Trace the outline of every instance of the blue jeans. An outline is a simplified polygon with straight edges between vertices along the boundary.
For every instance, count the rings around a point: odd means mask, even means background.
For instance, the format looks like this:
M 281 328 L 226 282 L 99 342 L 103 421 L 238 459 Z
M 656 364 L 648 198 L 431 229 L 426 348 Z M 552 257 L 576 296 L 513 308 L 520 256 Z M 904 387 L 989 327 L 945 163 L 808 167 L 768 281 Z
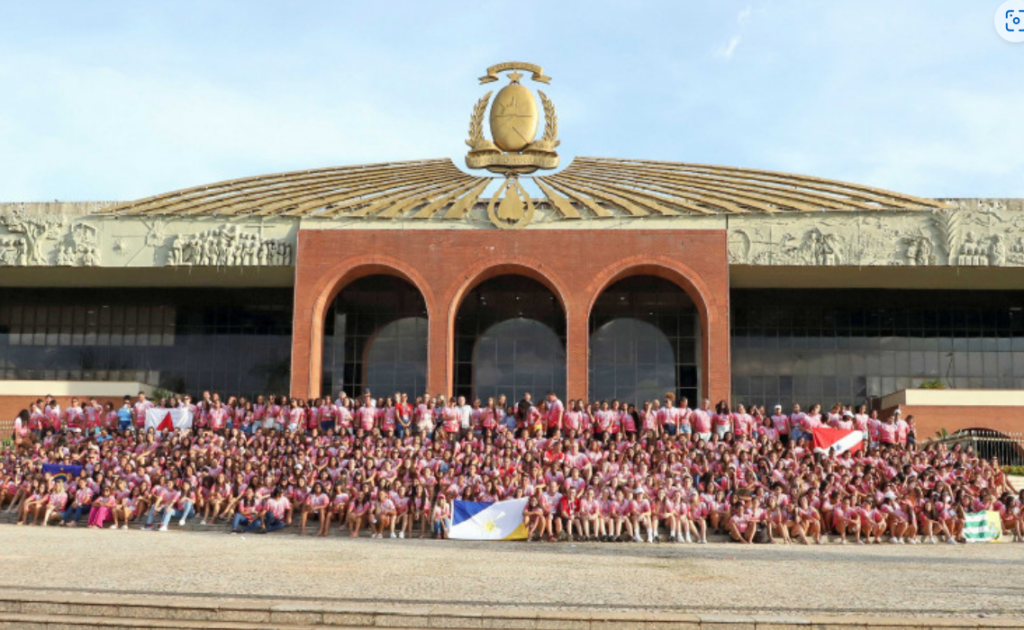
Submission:
M 77 522 L 81 518 L 83 514 L 87 514 L 90 509 L 90 506 L 76 505 L 65 510 L 62 517 L 65 522 Z
M 677 432 L 677 426 L 673 424 L 664 424 L 663 427 L 667 434 L 671 436 L 675 436 Z
M 232 531 L 240 531 L 244 528 L 247 528 L 258 520 L 255 519 L 251 520 L 239 513 L 236 513 L 233 520 L 232 525 Z
M 273 532 L 282 529 L 286 526 L 283 520 L 276 518 L 272 513 L 268 512 L 264 514 L 263 519 L 256 519 L 249 524 L 244 531 L 249 532 L 256 531 L 264 528 L 267 533 Z
M 450 532 L 452 520 L 450 519 L 443 519 L 443 527 L 441 520 L 434 521 L 433 526 L 433 530 L 435 534 L 441 534 L 446 530 Z
M 170 506 L 163 508 L 159 511 L 162 520 L 161 525 L 166 528 L 173 518 L 186 519 L 195 514 L 191 500 L 183 503 L 184 508 L 180 511 Z M 157 512 L 155 506 L 149 510 L 147 521 L 147 525 L 152 525 L 155 516 Z

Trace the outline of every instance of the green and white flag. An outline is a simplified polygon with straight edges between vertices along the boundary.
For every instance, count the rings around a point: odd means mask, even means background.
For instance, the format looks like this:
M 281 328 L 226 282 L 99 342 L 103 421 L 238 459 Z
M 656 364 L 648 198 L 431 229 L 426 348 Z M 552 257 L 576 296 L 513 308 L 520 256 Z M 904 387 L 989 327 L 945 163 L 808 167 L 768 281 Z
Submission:
M 1002 536 L 1002 530 L 1000 514 L 995 511 L 983 511 L 979 512 L 966 514 L 964 532 L 964 537 L 968 543 L 981 542 L 991 542 L 996 541 Z

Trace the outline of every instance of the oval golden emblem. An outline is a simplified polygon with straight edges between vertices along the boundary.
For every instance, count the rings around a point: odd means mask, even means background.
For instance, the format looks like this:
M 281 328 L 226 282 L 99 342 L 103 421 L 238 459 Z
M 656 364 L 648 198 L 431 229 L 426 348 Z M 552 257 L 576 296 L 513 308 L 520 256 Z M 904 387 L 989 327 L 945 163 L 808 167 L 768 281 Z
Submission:
M 529 89 L 519 84 L 509 84 L 499 91 L 492 104 L 490 115 L 490 125 L 493 142 L 502 150 L 508 152 L 518 152 L 534 141 L 537 132 L 539 121 L 538 109 L 533 95 Z

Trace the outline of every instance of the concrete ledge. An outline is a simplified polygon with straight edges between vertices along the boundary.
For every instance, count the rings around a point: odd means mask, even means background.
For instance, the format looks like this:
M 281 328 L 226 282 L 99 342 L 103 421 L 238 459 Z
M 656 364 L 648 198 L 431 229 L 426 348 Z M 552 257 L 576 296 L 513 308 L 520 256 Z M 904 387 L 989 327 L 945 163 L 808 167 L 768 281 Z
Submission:
M 655 612 L 611 612 L 588 610 L 555 610 L 509 607 L 480 609 L 462 606 L 406 606 L 391 604 L 321 604 L 317 602 L 281 603 L 269 599 L 217 598 L 92 594 L 84 592 L 40 592 L 11 590 L 0 595 L 0 629 L 7 628 L 160 628 L 230 630 L 257 627 L 299 630 L 329 626 L 346 628 L 444 628 L 459 629 L 606 630 L 862 630 L 885 628 L 894 630 L 1024 628 L 1024 618 L 937 617 L 933 618 L 862 615 L 793 615 Z

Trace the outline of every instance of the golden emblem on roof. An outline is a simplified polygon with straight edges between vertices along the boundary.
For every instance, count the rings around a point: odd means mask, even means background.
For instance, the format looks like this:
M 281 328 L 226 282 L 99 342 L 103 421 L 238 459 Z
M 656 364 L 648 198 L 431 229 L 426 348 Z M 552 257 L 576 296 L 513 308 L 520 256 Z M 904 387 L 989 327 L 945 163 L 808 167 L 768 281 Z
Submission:
M 498 81 L 499 73 L 511 71 L 507 76 L 510 82 L 499 91 L 491 103 L 491 90 L 478 100 L 472 113 L 467 143 L 471 149 L 466 157 L 466 166 L 473 169 L 483 168 L 494 172 L 509 175 L 529 174 L 539 169 L 552 169 L 558 167 L 559 159 L 555 149 L 559 144 L 557 137 L 557 118 L 553 104 L 544 92 L 537 90 L 545 117 L 543 132 L 538 140 L 537 135 L 540 124 L 540 111 L 534 94 L 519 81 L 524 77 L 518 70 L 530 71 L 532 80 L 545 83 L 550 81 L 539 65 L 517 62 L 508 62 L 489 67 L 480 84 Z M 483 133 L 483 122 L 490 103 L 489 124 L 492 140 L 487 140 Z

